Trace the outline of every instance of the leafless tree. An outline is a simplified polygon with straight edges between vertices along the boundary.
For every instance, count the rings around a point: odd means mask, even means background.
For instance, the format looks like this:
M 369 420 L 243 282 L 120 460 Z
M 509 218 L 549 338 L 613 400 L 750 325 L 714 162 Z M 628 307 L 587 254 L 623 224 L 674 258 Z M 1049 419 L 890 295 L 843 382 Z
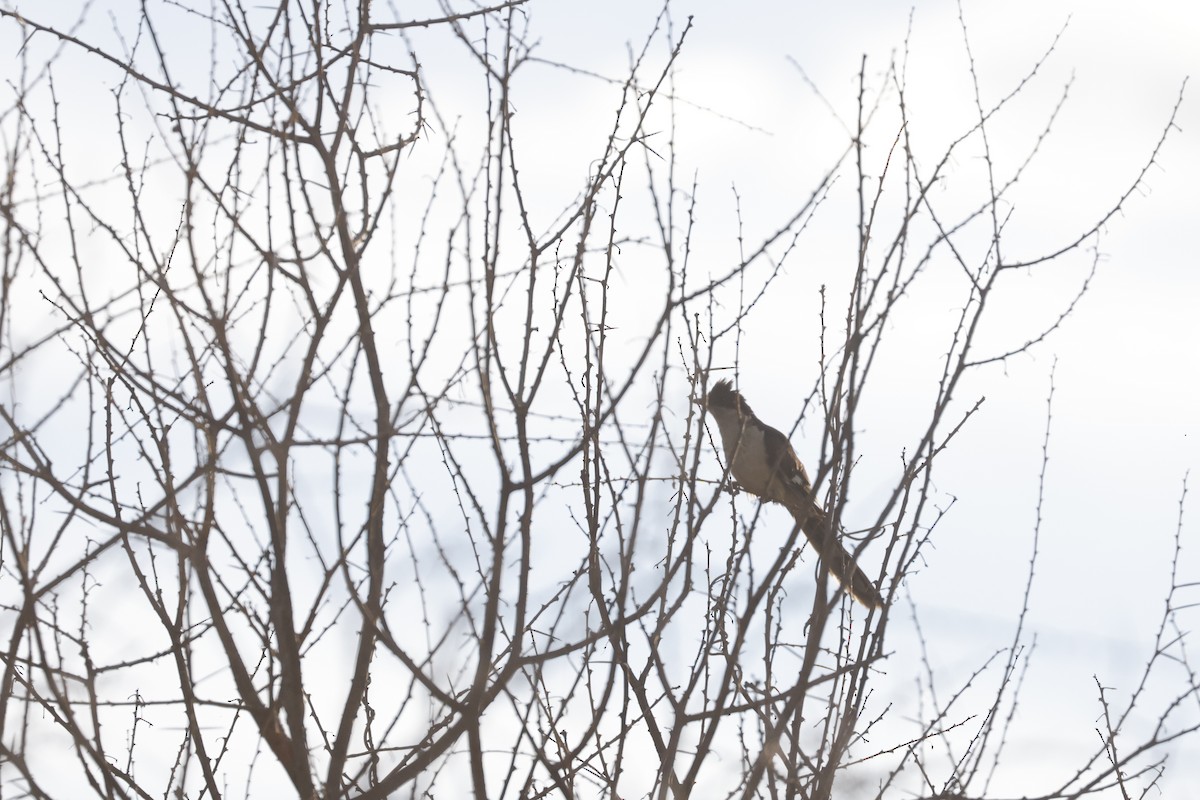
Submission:
M 148 4 L 107 31 L 85 3 L 74 21 L 0 9 L 5 40 L 19 43 L 4 116 L 0 493 L 3 683 L 0 689 L 0 790 L 12 796 L 227 797 L 793 797 L 983 797 L 1006 768 L 1005 748 L 1028 655 L 1023 613 L 1009 646 L 957 688 L 917 675 L 922 701 L 902 718 L 899 699 L 874 690 L 889 655 L 888 624 L 918 618 L 904 591 L 947 512 L 933 482 L 940 456 L 987 408 L 963 386 L 981 368 L 1042 345 L 1071 313 L 1096 267 L 1097 237 L 1155 164 L 1175 116 L 1105 213 L 1036 257 L 1010 253 L 1007 196 L 1031 169 L 1057 114 L 1015 163 L 990 135 L 1039 68 L 997 100 L 975 89 L 975 119 L 933 160 L 921 157 L 923 129 L 908 119 L 904 55 L 873 78 L 865 63 L 844 153 L 759 236 L 741 230 L 733 263 L 702 258 L 696 247 L 696 196 L 676 149 L 674 70 L 687 53 L 689 26 L 664 11 L 618 81 L 539 58 L 529 0 L 463 7 L 443 2 L 438 16 L 411 18 L 384 2 Z M 890 603 L 876 612 L 851 604 L 776 511 L 730 489 L 698 399 L 710 374 L 734 376 L 761 302 L 787 275 L 800 241 L 839 180 L 857 195 L 857 246 L 820 296 L 812 390 L 795 412 L 823 432 L 814 477 L 823 501 Z M 1130 798 L 1158 779 L 1166 745 L 1197 732 L 1198 683 L 1185 651 L 1176 576 L 1143 682 L 1121 706 L 1099 682 L 1096 755 L 1038 797 L 1079 797 L 1108 789 Z M 904 421 L 907 443 L 888 498 L 872 509 L 846 507 L 860 451 L 855 421 L 896 350 L 908 307 L 947 291 L 961 313 L 942 332 L 923 417 Z M 538 189 L 536 141 L 516 110 L 555 99 L 523 89 L 531 71 L 612 89 L 611 125 L 578 171 L 578 194 L 559 204 Z M 1007 282 L 1083 258 L 1076 291 L 1038 331 L 997 349 L 980 328 L 1004 312 Z M 428 59 L 473 78 L 475 90 L 443 93 Z M 1157 707 L 1146 688 L 1184 664 L 1173 700 Z M 934 189 L 961 178 L 973 206 L 943 204 Z M 949 175 L 964 152 L 981 156 L 981 177 Z M 1131 732 L 1131 716 L 1157 719 L 1149 733 Z

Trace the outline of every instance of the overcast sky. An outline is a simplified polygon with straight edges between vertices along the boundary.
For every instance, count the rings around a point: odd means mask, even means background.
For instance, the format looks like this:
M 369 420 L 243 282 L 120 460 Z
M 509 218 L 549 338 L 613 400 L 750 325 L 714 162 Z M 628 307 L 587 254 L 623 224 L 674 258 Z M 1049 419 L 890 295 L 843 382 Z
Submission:
M 1030 768 L 997 781 L 997 792 L 1024 793 L 1022 778 L 1039 774 L 1065 780 L 1061 764 L 1074 765 L 1095 746 L 1096 680 L 1123 695 L 1133 689 L 1149 656 L 1167 592 L 1184 476 L 1193 470 L 1185 511 L 1181 580 L 1200 581 L 1200 269 L 1200 85 L 1189 85 L 1174 130 L 1144 180 L 1098 240 L 1100 269 L 1081 305 L 1051 340 L 972 379 L 966 394 L 988 397 L 984 410 L 949 453 L 937 489 L 956 500 L 924 568 L 906 587 L 920 604 L 931 659 L 951 687 L 1011 640 L 1031 552 L 1051 370 L 1055 384 L 1049 467 L 1027 642 L 1037 642 L 1012 751 Z M 692 254 L 692 270 L 719 275 L 737 261 L 737 207 L 750 240 L 780 226 L 844 149 L 855 116 L 860 65 L 874 91 L 886 86 L 885 73 L 906 47 L 911 130 L 932 157 L 975 116 L 959 6 L 945 0 L 846 3 L 680 0 L 671 5 L 676 37 L 693 18 L 674 78 L 681 175 L 696 176 L 701 249 Z M 1053 52 L 995 134 L 992 146 L 1003 164 L 1024 158 L 1069 82 L 1068 100 L 1014 201 L 1008 237 L 1016 257 L 1044 252 L 1074 239 L 1104 214 L 1133 183 L 1165 127 L 1187 76 L 1200 74 L 1200 7 L 1183 1 L 1155 3 L 1018 0 L 1006 3 L 964 2 L 963 13 L 985 106 L 1010 93 L 1061 33 Z M 790 422 L 817 374 L 811 358 L 819 328 L 811 313 L 821 286 L 845 277 L 854 260 L 853 176 L 848 169 L 741 343 L 739 385 L 766 421 Z M 618 87 L 546 66 L 529 79 L 571 89 L 545 103 L 517 96 L 518 119 L 541 157 L 524 172 L 546 209 L 563 208 L 586 178 L 587 155 L 602 144 Z M 539 57 L 620 79 L 651 29 L 660 6 L 643 0 L 532 0 L 527 7 Z M 887 490 L 920 404 L 929 400 L 900 359 L 886 366 L 896 396 L 876 399 L 864 418 L 873 445 L 851 501 L 872 507 L 872 489 Z M 1005 322 L 987 334 L 1000 346 L 1035 327 L 1079 285 L 1080 263 L 1070 262 L 1061 273 L 1042 270 L 1016 281 Z M 478 91 L 478 81 L 453 77 L 463 52 L 446 36 L 446 50 L 427 47 L 418 53 L 436 100 L 450 109 L 456 93 Z M 901 610 L 896 609 L 888 673 L 900 693 L 921 668 Z M 896 327 L 894 345 L 911 353 L 913 373 L 941 356 L 946 347 L 913 321 Z M 1175 753 L 1171 766 L 1177 787 L 1200 779 L 1196 749 Z M 815 459 L 821 431 L 811 426 L 792 437 L 803 458 Z M 872 137 L 867 155 L 881 165 L 895 131 L 880 129 Z M 980 165 L 965 155 L 949 174 L 968 181 Z M 1176 598 L 1200 604 L 1200 584 Z M 720 353 L 716 363 L 733 364 L 732 351 Z M 42 10 L 18 3 L 31 17 Z M 938 313 L 954 311 L 953 296 Z
M 1148 658 L 1169 582 L 1173 541 L 1185 475 L 1200 466 L 1200 263 L 1194 242 L 1200 229 L 1200 101 L 1192 79 L 1174 132 L 1126 207 L 1103 229 L 1098 277 L 1068 323 L 1051 340 L 971 383 L 971 390 L 988 398 L 982 417 L 962 439 L 937 487 L 958 499 L 924 571 L 910 583 L 936 663 L 953 682 L 1010 641 L 1029 560 L 1051 369 L 1057 364 L 1047 489 L 1029 630 L 1038 643 L 1013 751 L 1051 776 L 1095 744 L 1096 682 L 1130 692 Z M 761 233 L 775 226 L 845 145 L 845 132 L 802 77 L 801 69 L 843 120 L 852 125 L 862 56 L 875 87 L 894 55 L 902 57 L 909 23 L 908 84 L 915 99 L 910 124 L 931 148 L 960 133 L 974 112 L 959 10 L 954 2 L 736 3 L 693 1 L 672 4 L 676 29 L 694 15 L 674 85 L 679 97 L 710 110 L 681 109 L 679 146 L 700 180 L 699 212 L 715 243 L 694 260 L 718 274 L 735 252 L 730 226 L 736 185 L 747 230 Z M 1071 240 L 1108 209 L 1132 182 L 1162 133 L 1186 78 L 1200 72 L 1200 11 L 1192 3 L 1066 2 L 965 3 L 963 11 L 985 105 L 1009 93 L 1062 32 L 1054 51 L 991 142 L 1002 160 L 1022 159 L 1069 81 L 1069 98 L 1012 208 L 1009 251 L 1028 256 Z M 786 300 L 742 340 L 740 384 L 762 417 L 794 420 L 797 390 L 809 387 L 815 375 L 771 346 L 783 337 L 817 328 L 789 312 L 853 260 L 846 239 L 855 221 L 847 197 L 835 198 L 818 218 L 792 271 L 775 289 Z M 657 10 L 651 4 L 565 2 L 531 7 L 543 57 L 619 76 L 628 59 L 624 43 L 638 47 Z M 1011 329 L 1017 337 L 1047 298 L 1058 303 L 1079 273 L 1064 283 L 1042 271 L 1009 303 Z M 1185 517 L 1183 580 L 1200 580 L 1195 471 Z M 903 683 L 916 665 L 906 641 L 893 634 L 897 655 L 888 671 Z M 938 359 L 915 327 L 897 327 L 896 336 L 910 337 L 914 359 Z M 1171 765 L 1180 781 L 1200 779 L 1184 762 L 1199 763 L 1195 750 L 1176 753 Z M 819 430 L 794 437 L 803 457 L 815 458 Z M 598 86 L 596 98 L 575 100 L 582 115 L 593 101 L 601 114 L 610 107 Z M 901 427 L 910 397 L 890 409 L 892 423 Z M 880 408 L 873 420 L 882 443 L 890 413 Z M 889 139 L 877 130 L 871 154 L 880 159 Z M 997 792 L 1034 790 L 1018 781 L 996 784 Z M 1176 599 L 1200 603 L 1200 587 L 1191 587 Z M 550 126 L 561 107 L 536 110 Z M 855 499 L 871 500 L 861 480 Z M 895 461 L 897 448 L 877 455 Z M 957 165 L 965 179 L 972 164 Z

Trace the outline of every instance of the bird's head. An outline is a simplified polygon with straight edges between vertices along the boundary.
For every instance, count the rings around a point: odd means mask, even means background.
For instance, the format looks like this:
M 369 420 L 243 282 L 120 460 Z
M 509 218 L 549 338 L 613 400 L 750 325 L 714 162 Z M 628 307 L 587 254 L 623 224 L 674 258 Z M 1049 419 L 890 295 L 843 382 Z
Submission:
M 740 417 L 748 417 L 753 416 L 753 412 L 741 393 L 733 388 L 731 381 L 724 379 L 713 384 L 702 401 L 705 407 L 711 413 L 733 412 Z

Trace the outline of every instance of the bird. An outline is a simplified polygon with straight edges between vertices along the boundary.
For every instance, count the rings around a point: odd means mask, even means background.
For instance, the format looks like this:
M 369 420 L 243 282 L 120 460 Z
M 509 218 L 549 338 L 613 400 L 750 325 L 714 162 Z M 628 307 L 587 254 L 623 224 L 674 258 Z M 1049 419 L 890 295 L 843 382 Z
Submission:
M 733 387 L 729 380 L 719 380 L 711 387 L 701 402 L 718 427 L 729 472 L 740 487 L 764 501 L 779 503 L 788 509 L 826 566 L 853 598 L 867 608 L 874 609 L 883 605 L 882 597 L 873 583 L 839 542 L 830 518 L 816 501 L 809 475 L 786 436 L 757 418 L 743 395 Z

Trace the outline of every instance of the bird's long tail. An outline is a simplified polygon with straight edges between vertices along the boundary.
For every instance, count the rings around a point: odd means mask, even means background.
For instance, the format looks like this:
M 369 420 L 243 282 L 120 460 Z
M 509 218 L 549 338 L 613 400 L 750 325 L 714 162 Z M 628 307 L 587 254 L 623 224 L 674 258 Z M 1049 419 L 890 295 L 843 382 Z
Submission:
M 811 503 L 805 508 L 797 508 L 789 504 L 789 510 L 831 573 L 856 601 L 871 609 L 880 608 L 883 604 L 882 597 L 871 580 L 857 565 L 849 552 L 842 546 L 833 530 L 828 517 L 820 508 Z

